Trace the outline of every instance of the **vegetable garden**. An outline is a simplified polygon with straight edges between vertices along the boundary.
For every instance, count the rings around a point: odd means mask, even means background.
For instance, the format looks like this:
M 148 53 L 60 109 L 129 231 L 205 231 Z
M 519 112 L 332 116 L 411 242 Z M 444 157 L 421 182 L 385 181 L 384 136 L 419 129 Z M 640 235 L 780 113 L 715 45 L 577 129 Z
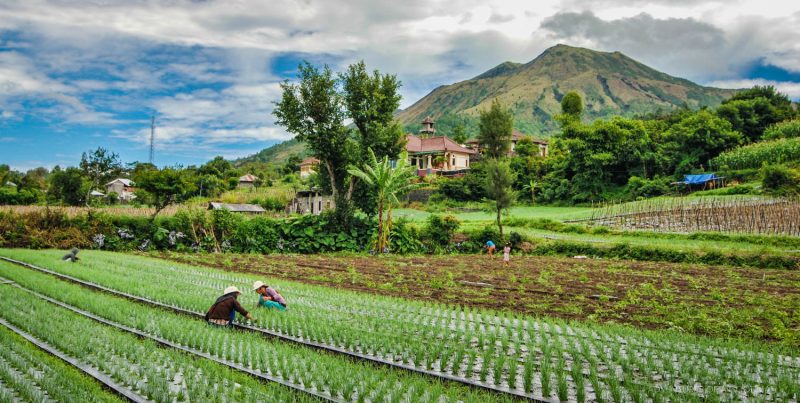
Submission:
M 316 399 L 339 401 L 485 401 L 528 399 L 543 401 L 663 401 L 738 400 L 793 401 L 800 395 L 800 358 L 795 350 L 757 343 L 728 342 L 665 332 L 658 333 L 605 325 L 577 324 L 502 312 L 362 294 L 285 281 L 269 282 L 290 298 L 290 309 L 283 313 L 255 310 L 253 322 L 229 330 L 207 327 L 199 317 L 228 284 L 247 291 L 257 277 L 153 259 L 102 252 L 87 252 L 82 262 L 72 264 L 59 261 L 58 251 L 0 250 L 1 255 L 29 265 L 0 261 L 0 276 L 11 284 L 0 285 L 0 301 L 7 307 L 0 316 L 12 326 L 46 342 L 70 356 L 79 357 L 146 400 L 167 401 L 293 400 Z M 24 393 L 2 378 L 1 390 L 20 397 Z M 248 309 L 255 300 L 255 295 L 246 293 L 239 298 Z

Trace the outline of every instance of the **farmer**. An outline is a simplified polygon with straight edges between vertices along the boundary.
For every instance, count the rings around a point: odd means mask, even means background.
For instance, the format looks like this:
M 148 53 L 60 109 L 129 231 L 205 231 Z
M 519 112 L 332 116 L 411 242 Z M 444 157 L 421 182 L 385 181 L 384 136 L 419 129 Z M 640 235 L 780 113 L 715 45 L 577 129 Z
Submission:
M 251 314 L 246 311 L 236 299 L 241 293 L 236 286 L 230 286 L 224 289 L 224 294 L 218 298 L 205 315 L 205 318 L 209 324 L 221 326 L 230 326 L 233 322 L 237 311 L 249 320 L 253 320 Z
M 510 243 L 506 243 L 506 244 L 503 250 L 503 262 L 504 266 L 509 266 L 510 261 L 511 245 Z
M 486 249 L 489 256 L 493 256 L 493 254 L 496 249 L 496 247 L 493 241 L 492 240 L 488 240 L 484 246 L 484 249 Z
M 256 281 L 253 285 L 253 290 L 259 295 L 258 300 L 257 307 L 265 307 L 269 309 L 277 309 L 281 311 L 285 310 L 287 306 L 285 299 L 274 289 L 260 281 Z

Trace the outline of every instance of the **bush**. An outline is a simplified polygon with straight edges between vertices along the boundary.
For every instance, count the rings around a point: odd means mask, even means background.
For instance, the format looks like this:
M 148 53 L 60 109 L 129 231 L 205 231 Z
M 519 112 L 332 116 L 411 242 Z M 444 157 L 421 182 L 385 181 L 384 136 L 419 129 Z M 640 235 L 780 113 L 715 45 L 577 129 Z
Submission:
M 423 241 L 430 251 L 439 251 L 448 247 L 452 238 L 460 226 L 460 221 L 452 216 L 446 216 L 432 215 L 427 218 L 427 223 L 421 234 Z
M 629 178 L 628 183 L 625 189 L 625 193 L 632 199 L 636 199 L 641 197 L 648 198 L 669 194 L 672 190 L 670 183 L 671 182 L 670 178 L 661 177 L 657 177 L 651 180 L 634 176 Z
M 800 195 L 800 172 L 781 165 L 770 165 L 762 168 L 761 172 L 762 178 L 762 189 L 767 192 L 779 196 L 793 196 Z
M 769 140 L 781 138 L 789 138 L 800 137 L 800 119 L 795 119 L 778 123 L 768 127 L 764 132 L 763 137 L 765 140 Z

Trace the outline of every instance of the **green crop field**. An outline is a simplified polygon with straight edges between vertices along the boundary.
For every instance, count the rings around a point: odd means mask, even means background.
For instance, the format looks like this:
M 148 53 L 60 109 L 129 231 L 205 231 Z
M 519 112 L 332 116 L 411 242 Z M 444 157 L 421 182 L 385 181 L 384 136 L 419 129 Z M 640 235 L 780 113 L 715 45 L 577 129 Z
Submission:
M 0 254 L 35 266 L 26 266 L 0 261 L 0 302 L 5 308 L 0 313 L 3 322 L 93 367 L 122 388 L 146 400 L 165 401 L 325 400 L 334 401 L 474 401 L 478 402 L 529 399 L 544 401 L 795 401 L 800 394 L 800 353 L 792 346 L 691 336 L 668 330 L 655 332 L 625 326 L 579 323 L 480 308 L 382 296 L 195 266 L 145 257 L 94 251 L 82 252 L 79 263 L 62 262 L 58 251 L 3 250 Z M 239 299 L 248 310 L 254 306 L 257 297 L 249 289 L 255 279 L 266 281 L 288 297 L 289 309 L 284 312 L 253 310 L 253 321 L 231 329 L 208 327 L 200 317 L 224 288 L 232 284 L 246 292 Z M 1 377 L 0 393 L 17 397 L 45 389 L 38 386 L 27 389 Z M 64 400 L 81 400 L 65 394 Z M 34 348 L 18 347 L 24 353 Z

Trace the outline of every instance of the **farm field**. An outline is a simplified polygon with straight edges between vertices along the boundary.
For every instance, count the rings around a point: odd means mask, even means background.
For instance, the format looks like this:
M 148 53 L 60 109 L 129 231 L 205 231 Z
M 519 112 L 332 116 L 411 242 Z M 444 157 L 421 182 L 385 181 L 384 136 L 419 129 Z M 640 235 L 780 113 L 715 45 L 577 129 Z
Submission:
M 800 348 L 800 316 L 796 308 L 800 305 L 800 271 L 725 267 L 622 260 L 582 259 L 542 256 L 512 256 L 509 268 L 502 267 L 499 256 L 492 260 L 487 256 L 390 256 L 370 257 L 340 254 L 318 255 L 259 255 L 245 254 L 203 255 L 164 252 L 153 255 L 193 265 L 212 267 L 232 272 L 260 274 L 271 277 L 417 300 L 447 303 L 599 323 L 609 322 L 654 329 L 669 329 L 693 334 L 778 342 Z
M 498 401 L 525 397 L 542 401 L 659 401 L 740 400 L 793 401 L 800 395 L 800 355 L 794 345 L 686 335 L 676 331 L 653 332 L 625 326 L 570 322 L 468 305 L 444 304 L 422 298 L 402 299 L 309 284 L 245 272 L 232 272 L 140 256 L 88 251 L 77 264 L 62 262 L 58 251 L 0 250 L 0 255 L 28 262 L 39 269 L 0 261 L 0 277 L 16 283 L 0 286 L 0 300 L 9 308 L 0 313 L 3 319 L 75 356 L 90 359 L 107 351 L 110 359 L 97 361 L 99 368 L 136 392 L 158 401 L 187 400 L 200 402 L 209 390 L 234 393 L 225 400 L 299 400 L 316 396 L 336 401 Z M 254 279 L 266 280 L 289 298 L 289 310 L 281 314 L 259 310 L 245 332 L 207 327 L 198 317 L 228 284 L 247 290 Z M 77 285 L 77 280 L 105 287 L 105 293 Z M 274 382 L 255 382 L 246 371 L 267 376 Z M 255 294 L 245 293 L 240 299 L 247 308 L 255 302 Z M 764 281 L 782 282 L 775 273 L 764 272 Z M 790 295 L 797 285 L 795 278 L 783 290 Z M 116 359 L 141 361 L 129 366 Z M 55 314 L 68 320 L 47 321 Z M 225 389 L 233 381 L 242 387 Z M 137 370 L 121 371 L 113 365 Z

